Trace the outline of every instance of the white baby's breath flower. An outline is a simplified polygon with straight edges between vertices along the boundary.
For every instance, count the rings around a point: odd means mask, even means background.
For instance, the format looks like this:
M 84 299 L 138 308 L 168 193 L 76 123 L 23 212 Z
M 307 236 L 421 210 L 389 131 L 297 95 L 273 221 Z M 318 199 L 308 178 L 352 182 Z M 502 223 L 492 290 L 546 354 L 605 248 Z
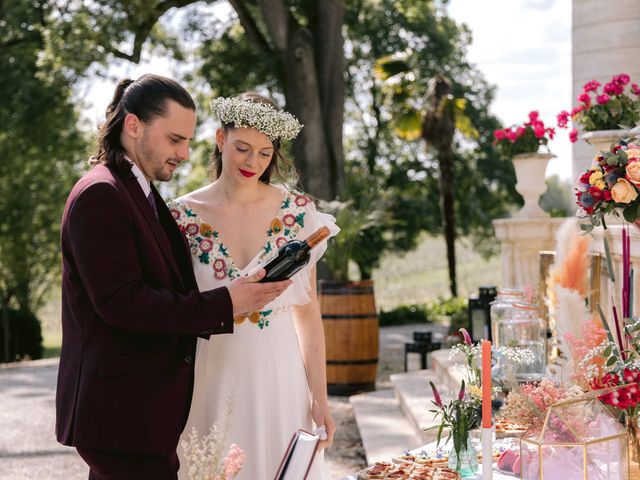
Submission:
M 227 125 L 232 125 L 237 128 L 252 127 L 264 134 L 272 141 L 278 140 L 283 141 L 293 140 L 304 126 L 290 113 L 278 110 L 270 105 L 244 99 L 219 97 L 211 102 L 211 108 L 214 118 Z

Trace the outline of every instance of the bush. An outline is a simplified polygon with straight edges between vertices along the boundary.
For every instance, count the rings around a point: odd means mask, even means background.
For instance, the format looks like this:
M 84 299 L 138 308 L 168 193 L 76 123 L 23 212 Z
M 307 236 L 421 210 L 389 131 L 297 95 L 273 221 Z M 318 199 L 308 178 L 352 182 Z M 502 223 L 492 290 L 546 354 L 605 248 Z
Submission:
M 379 320 L 380 326 L 399 325 L 417 323 L 431 323 L 426 306 L 422 305 L 403 305 L 387 312 L 381 311 L 379 315 Z
M 467 307 L 466 298 L 458 297 L 444 299 L 440 298 L 436 301 L 425 304 L 417 305 L 403 305 L 389 311 L 381 311 L 379 315 L 379 321 L 381 326 L 399 325 L 415 323 L 449 323 L 452 325 L 460 323 L 460 326 L 466 326 L 467 312 Z
M 40 323 L 36 316 L 31 312 L 9 309 L 10 338 L 9 349 L 9 357 L 10 361 L 17 361 L 27 359 L 37 359 L 42 358 L 43 351 L 41 329 Z M 5 357 L 4 342 L 4 329 L 2 326 L 2 320 L 4 313 L 0 311 L 0 362 L 4 361 Z

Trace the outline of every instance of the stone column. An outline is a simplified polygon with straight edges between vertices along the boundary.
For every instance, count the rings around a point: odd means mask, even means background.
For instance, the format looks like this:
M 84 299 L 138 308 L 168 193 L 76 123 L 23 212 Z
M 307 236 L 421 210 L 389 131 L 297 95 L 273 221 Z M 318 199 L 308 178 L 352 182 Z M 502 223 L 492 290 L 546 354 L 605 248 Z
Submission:
M 610 80 L 612 76 L 621 73 L 628 73 L 634 82 L 640 82 L 640 22 L 640 2 L 636 0 L 572 0 L 572 98 L 573 106 L 577 105 L 577 97 L 582 91 L 582 86 L 588 81 L 594 79 L 604 84 Z M 596 150 L 581 139 L 573 145 L 573 178 L 589 167 Z
M 555 236 L 557 230 L 566 218 L 509 218 L 493 220 L 496 236 L 501 244 L 502 270 L 502 286 L 508 288 L 538 287 L 540 279 L 539 254 L 540 250 L 553 250 L 555 246 Z

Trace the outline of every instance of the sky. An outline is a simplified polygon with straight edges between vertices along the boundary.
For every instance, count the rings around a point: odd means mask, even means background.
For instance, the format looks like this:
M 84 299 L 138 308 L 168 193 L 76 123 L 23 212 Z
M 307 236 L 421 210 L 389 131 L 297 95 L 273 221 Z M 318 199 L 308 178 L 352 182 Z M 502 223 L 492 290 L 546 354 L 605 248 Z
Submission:
M 571 108 L 571 0 L 493 0 L 486 2 L 475 0 L 450 0 L 448 9 L 451 17 L 467 25 L 472 32 L 473 42 L 468 51 L 468 59 L 482 71 L 489 82 L 497 87 L 496 94 L 491 110 L 506 126 L 525 122 L 530 111 L 537 110 L 545 124 L 555 127 L 556 113 Z M 125 62 L 114 62 L 108 72 L 108 78 L 93 77 L 78 87 L 77 95 L 86 103 L 84 118 L 91 125 L 96 125 L 101 121 L 115 86 L 115 79 L 128 77 L 132 79 L 149 72 L 175 77 L 180 76 L 174 63 L 160 57 L 147 57 L 139 66 Z M 550 162 L 546 172 L 547 176 L 556 174 L 565 179 L 571 179 L 571 148 L 567 130 L 559 130 L 554 140 L 549 145 L 551 152 L 557 157 Z M 218 15 L 229 15 L 229 6 L 223 3 L 213 7 Z M 176 17 L 174 25 L 180 23 Z

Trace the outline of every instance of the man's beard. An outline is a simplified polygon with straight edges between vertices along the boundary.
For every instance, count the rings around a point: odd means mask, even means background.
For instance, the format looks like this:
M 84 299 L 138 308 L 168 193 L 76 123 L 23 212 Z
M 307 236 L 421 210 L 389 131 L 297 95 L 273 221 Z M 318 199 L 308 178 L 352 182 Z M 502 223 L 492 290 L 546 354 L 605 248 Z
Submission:
M 172 180 L 173 173 L 169 171 L 164 171 L 163 168 L 166 162 L 157 161 L 158 157 L 154 151 L 145 132 L 142 141 L 142 153 L 147 162 L 147 164 L 152 166 L 153 170 L 149 172 L 152 176 L 151 181 L 162 181 L 164 182 Z

